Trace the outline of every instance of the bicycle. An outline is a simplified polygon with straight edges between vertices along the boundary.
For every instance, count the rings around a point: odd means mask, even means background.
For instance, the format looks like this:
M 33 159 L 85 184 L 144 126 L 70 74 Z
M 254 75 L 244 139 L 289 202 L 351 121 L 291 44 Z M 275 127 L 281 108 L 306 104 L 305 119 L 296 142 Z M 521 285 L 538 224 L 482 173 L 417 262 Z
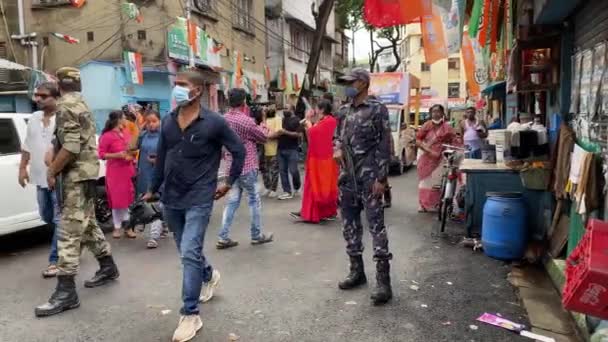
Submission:
M 441 153 L 446 162 L 443 166 L 444 170 L 442 177 L 440 192 L 440 200 L 438 214 L 438 220 L 440 221 L 439 232 L 442 233 L 445 231 L 445 225 L 453 210 L 453 202 L 456 191 L 457 183 L 459 175 L 458 165 L 464 155 L 465 148 L 448 145 L 441 145 L 446 149 Z

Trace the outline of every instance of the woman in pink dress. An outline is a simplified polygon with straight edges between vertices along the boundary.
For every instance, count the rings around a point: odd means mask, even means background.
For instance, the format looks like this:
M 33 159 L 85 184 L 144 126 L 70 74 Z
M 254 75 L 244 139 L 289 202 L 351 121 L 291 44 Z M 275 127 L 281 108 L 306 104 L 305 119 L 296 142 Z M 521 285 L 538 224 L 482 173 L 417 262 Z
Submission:
M 107 197 L 112 213 L 114 227 L 113 238 L 120 238 L 123 222 L 128 221 L 128 208 L 133 203 L 135 191 L 132 178 L 135 174 L 134 159 L 133 153 L 130 150 L 130 144 L 131 138 L 125 129 L 125 119 L 124 114 L 120 111 L 114 111 L 110 113 L 101 135 L 99 145 L 99 157 L 106 161 L 106 174 L 105 181 Z M 125 235 L 130 238 L 137 237 L 132 227 L 125 227 Z

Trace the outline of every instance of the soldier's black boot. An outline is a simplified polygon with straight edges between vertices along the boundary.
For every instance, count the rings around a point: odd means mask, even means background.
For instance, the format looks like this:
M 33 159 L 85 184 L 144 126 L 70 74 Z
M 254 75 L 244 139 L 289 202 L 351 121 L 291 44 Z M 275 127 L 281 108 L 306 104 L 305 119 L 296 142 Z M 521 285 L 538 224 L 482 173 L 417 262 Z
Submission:
M 105 256 L 97 259 L 100 265 L 100 269 L 97 271 L 92 279 L 84 282 L 84 287 L 91 288 L 103 285 L 119 277 L 119 272 L 117 267 L 111 255 L 109 256 Z
M 75 286 L 74 275 L 57 275 L 57 286 L 47 303 L 41 305 L 35 308 L 35 315 L 38 317 L 44 317 L 54 315 L 64 311 L 76 308 L 80 306 L 80 304 Z
M 389 185 L 386 190 L 384 194 L 384 208 L 391 208 L 392 206 L 392 197 L 391 188 Z
M 350 256 L 350 272 L 345 279 L 338 284 L 339 288 L 343 290 L 346 290 L 354 288 L 364 284 L 367 282 L 366 276 L 364 272 L 364 267 L 363 258 L 360 254 L 359 256 Z
M 377 284 L 371 296 L 372 301 L 374 305 L 382 305 L 388 302 L 392 297 L 392 291 L 390 279 L 390 265 L 389 260 L 379 260 L 376 265 L 377 271 L 376 276 Z

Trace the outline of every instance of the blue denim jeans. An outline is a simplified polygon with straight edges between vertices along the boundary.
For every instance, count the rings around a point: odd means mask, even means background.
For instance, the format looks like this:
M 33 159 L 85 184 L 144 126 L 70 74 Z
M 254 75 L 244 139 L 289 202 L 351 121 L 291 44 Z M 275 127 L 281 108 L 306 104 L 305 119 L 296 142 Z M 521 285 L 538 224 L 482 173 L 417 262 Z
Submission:
M 182 294 L 182 298 L 184 305 L 180 311 L 182 315 L 191 315 L 199 313 L 199 299 L 203 283 L 207 283 L 211 280 L 213 269 L 207 260 L 203 253 L 203 249 L 205 234 L 213 208 L 213 203 L 211 203 L 186 209 L 174 209 L 164 206 L 164 219 L 168 224 L 169 228 L 173 233 L 183 266 Z
M 60 221 L 60 211 L 55 192 L 46 188 L 38 187 L 37 188 L 37 199 L 39 211 L 39 214 L 43 222 L 47 224 L 52 224 L 54 229 L 51 246 L 51 250 L 49 254 L 49 264 L 56 264 L 58 260 L 57 247 L 58 226 Z
M 258 182 L 258 174 L 257 169 L 239 177 L 228 194 L 223 214 L 222 223 L 222 227 L 219 236 L 219 240 L 225 240 L 229 238 L 230 230 L 236 212 L 240 205 L 243 191 L 246 191 L 248 196 L 248 203 L 251 219 L 251 239 L 259 239 L 261 232 L 261 198 L 257 184 Z
M 287 193 L 291 193 L 292 189 L 289 177 L 290 173 L 292 178 L 293 184 L 293 191 L 297 191 L 300 190 L 301 184 L 300 174 L 298 169 L 299 153 L 296 149 L 287 149 L 285 150 L 279 150 L 278 154 L 280 177 L 283 191 Z

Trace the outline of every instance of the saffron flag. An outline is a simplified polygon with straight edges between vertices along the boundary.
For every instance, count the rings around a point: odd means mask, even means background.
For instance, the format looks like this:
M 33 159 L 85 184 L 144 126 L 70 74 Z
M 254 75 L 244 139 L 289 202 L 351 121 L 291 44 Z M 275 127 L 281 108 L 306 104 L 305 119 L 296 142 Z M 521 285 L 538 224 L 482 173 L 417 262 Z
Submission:
M 479 33 L 478 40 L 481 46 L 485 48 L 488 39 L 489 23 L 491 19 L 492 5 L 492 0 L 484 0 L 483 8 L 482 10 L 483 14 L 481 18 L 481 21 L 479 25 Z
M 264 68 L 264 79 L 267 86 L 271 81 L 271 77 L 270 68 L 265 63 Z
M 501 0 L 492 0 L 492 18 L 491 22 L 489 26 L 490 32 L 490 52 L 494 54 L 497 50 L 497 42 L 498 36 L 500 29 L 498 24 L 499 22 L 499 15 Z
M 467 87 L 470 97 L 476 97 L 480 94 L 480 90 L 479 86 L 475 80 L 475 58 L 471 40 L 467 31 L 463 32 L 463 40 L 461 53 L 462 55 L 465 72 L 467 83 Z
M 423 0 L 365 0 L 363 12 L 365 20 L 369 25 L 376 27 L 388 27 L 411 23 L 418 21 L 423 14 Z
M 194 55 L 197 55 L 197 49 L 198 45 L 197 42 L 198 28 L 195 23 L 191 20 L 190 19 L 187 23 L 188 39 L 188 43 L 190 46 L 192 50 Z
M 143 73 L 142 56 L 140 53 L 128 51 L 124 51 L 124 57 L 127 76 L 131 83 L 140 85 L 143 84 Z
M 251 82 L 251 93 L 254 101 L 258 94 L 257 92 L 258 84 L 256 79 L 252 79 Z
M 79 39 L 76 38 L 71 36 L 59 33 L 52 33 L 52 35 L 70 44 L 77 44 L 80 42 Z
M 448 57 L 448 52 L 445 40 L 444 26 L 443 25 L 439 9 L 433 4 L 433 0 L 423 0 L 423 15 L 421 21 L 422 37 L 424 45 L 425 60 L 427 64 L 432 64 L 437 61 Z

